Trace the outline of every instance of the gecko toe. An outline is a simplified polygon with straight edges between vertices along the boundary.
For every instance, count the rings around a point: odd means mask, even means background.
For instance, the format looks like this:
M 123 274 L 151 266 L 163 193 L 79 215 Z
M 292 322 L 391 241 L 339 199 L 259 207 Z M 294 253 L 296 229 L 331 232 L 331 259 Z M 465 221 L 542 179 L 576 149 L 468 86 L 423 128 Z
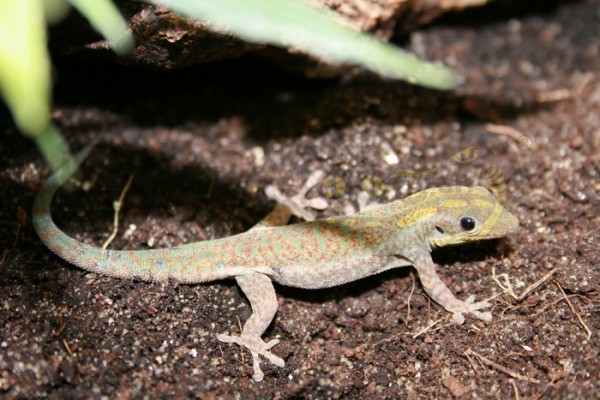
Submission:
M 241 336 L 234 335 L 220 334 L 216 336 L 218 340 L 225 343 L 235 343 L 246 348 L 251 352 L 253 361 L 253 379 L 256 381 L 260 381 L 264 378 L 264 374 L 261 369 L 259 355 L 263 356 L 273 364 L 279 367 L 284 367 L 285 363 L 283 359 L 277 356 L 270 351 L 269 350 L 280 342 L 277 338 L 265 343 L 259 336 L 246 335 L 242 334 Z
M 276 345 L 280 342 L 279 339 L 274 339 L 266 343 L 264 348 L 265 350 L 269 350 L 270 349 Z
M 223 334 L 219 334 L 216 336 L 219 341 L 226 343 L 240 343 L 236 340 L 240 337 L 229 335 Z
M 311 221 L 315 219 L 315 214 L 309 209 L 322 210 L 327 208 L 328 204 L 326 199 L 321 197 L 309 198 L 305 197 L 310 189 L 315 186 L 323 179 L 325 175 L 323 171 L 316 171 L 310 175 L 305 183 L 296 195 L 288 197 L 281 193 L 278 188 L 272 185 L 268 186 L 265 190 L 265 192 L 269 198 L 286 207 L 292 214 L 305 219 L 307 221 Z
M 264 378 L 264 374 L 260 368 L 259 366 L 257 370 L 255 367 L 255 370 L 252 376 L 253 380 L 257 382 L 261 382 Z
M 462 325 L 464 322 L 465 318 L 462 312 L 454 312 L 452 318 L 453 322 L 457 324 L 458 325 Z
M 476 296 L 470 295 L 464 302 L 460 302 L 460 306 L 454 309 L 452 318 L 455 323 L 460 325 L 464 323 L 465 318 L 463 314 L 467 313 L 477 318 L 486 322 L 490 322 L 492 320 L 492 316 L 491 312 L 487 312 L 478 311 L 491 306 L 490 302 L 481 301 L 483 302 L 474 302 Z
M 264 357 L 268 359 L 271 363 L 281 368 L 285 367 L 285 363 L 283 359 L 279 357 L 268 351 L 263 351 L 265 352 L 261 353 Z
M 491 303 L 484 301 L 479 302 L 475 302 L 475 297 L 474 295 L 470 295 L 464 302 L 465 306 L 465 311 L 467 312 L 471 312 L 485 308 L 490 307 Z
M 473 315 L 479 319 L 485 322 L 491 322 L 492 318 L 492 316 L 491 312 L 487 312 L 471 311 L 472 316 Z
M 474 303 L 470 304 L 470 308 L 469 310 L 470 312 L 478 310 L 489 307 L 492 305 L 488 302 L 476 302 L 478 303 Z
M 486 322 L 490 322 L 492 320 L 492 316 L 491 312 L 487 311 L 482 312 L 481 309 L 486 308 L 491 306 L 491 304 L 487 302 L 468 302 L 467 304 L 468 310 L 465 311 L 477 318 Z

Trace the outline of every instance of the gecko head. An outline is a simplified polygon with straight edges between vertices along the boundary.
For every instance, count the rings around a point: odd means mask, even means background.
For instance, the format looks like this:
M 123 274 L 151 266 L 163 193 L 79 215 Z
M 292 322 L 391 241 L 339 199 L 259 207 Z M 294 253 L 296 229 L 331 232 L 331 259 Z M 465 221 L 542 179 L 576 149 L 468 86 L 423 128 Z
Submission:
M 439 247 L 451 245 L 457 245 L 483 239 L 489 239 L 503 237 L 513 232 L 518 228 L 519 222 L 510 212 L 506 210 L 500 202 L 493 194 L 483 187 L 450 187 L 434 189 L 439 191 L 428 198 L 431 207 L 438 209 L 436 213 L 429 218 L 426 224 L 431 247 Z

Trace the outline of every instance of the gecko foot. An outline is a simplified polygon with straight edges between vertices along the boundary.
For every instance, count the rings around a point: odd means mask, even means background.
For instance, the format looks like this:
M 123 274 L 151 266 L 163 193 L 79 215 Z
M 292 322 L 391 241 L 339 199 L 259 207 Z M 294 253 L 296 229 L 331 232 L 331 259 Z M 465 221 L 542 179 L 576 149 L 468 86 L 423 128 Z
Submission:
M 489 307 L 491 304 L 487 302 L 474 302 L 475 296 L 471 295 L 463 302 L 461 301 L 459 306 L 450 310 L 453 314 L 453 320 L 456 324 L 460 324 L 464 323 L 464 313 L 470 314 L 477 318 L 486 322 L 490 322 L 492 320 L 492 316 L 491 312 L 487 311 L 486 312 L 478 311 L 483 308 Z
M 278 188 L 272 185 L 268 186 L 265 190 L 266 195 L 271 199 L 288 208 L 293 215 L 303 218 L 307 221 L 311 221 L 315 219 L 315 215 L 309 208 L 320 210 L 326 209 L 328 205 L 326 200 L 322 197 L 310 198 L 306 198 L 306 195 L 310 189 L 318 184 L 323 178 L 325 174 L 323 171 L 318 170 L 311 174 L 297 194 L 291 197 L 287 197 L 278 190 Z
M 278 338 L 265 343 L 260 337 L 252 335 L 247 335 L 243 334 L 239 336 L 222 334 L 217 335 L 218 340 L 225 343 L 235 343 L 243 347 L 245 347 L 251 352 L 253 361 L 253 379 L 258 382 L 263 380 L 264 374 L 260 367 L 259 355 L 261 355 L 269 360 L 270 362 L 279 367 L 284 367 L 285 363 L 283 359 L 275 355 L 269 351 L 272 347 L 279 343 Z

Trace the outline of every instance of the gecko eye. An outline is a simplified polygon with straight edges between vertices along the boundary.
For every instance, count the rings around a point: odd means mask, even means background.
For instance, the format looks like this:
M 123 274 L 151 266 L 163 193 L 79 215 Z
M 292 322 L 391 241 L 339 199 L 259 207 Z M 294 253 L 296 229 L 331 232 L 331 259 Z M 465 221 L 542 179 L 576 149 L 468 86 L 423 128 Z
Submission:
M 466 232 L 470 232 L 475 228 L 476 224 L 475 220 L 473 218 L 469 217 L 462 217 L 459 221 L 459 225 L 462 231 Z

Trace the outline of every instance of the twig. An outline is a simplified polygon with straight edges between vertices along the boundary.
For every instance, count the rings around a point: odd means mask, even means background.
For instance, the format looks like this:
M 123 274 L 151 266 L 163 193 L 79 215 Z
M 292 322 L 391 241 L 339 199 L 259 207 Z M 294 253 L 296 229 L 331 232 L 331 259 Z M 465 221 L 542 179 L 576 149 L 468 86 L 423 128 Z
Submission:
M 574 93 L 574 97 L 577 98 L 581 96 L 583 92 L 591 81 L 592 81 L 594 77 L 593 73 L 590 72 L 588 73 L 579 74 L 576 79 Z
M 498 371 L 508 375 L 513 378 L 530 382 L 535 383 L 540 383 L 540 381 L 534 378 L 530 378 L 526 376 L 520 374 L 502 365 L 490 360 L 483 356 L 475 352 L 468 348 L 464 353 L 468 360 L 468 355 L 472 355 L 476 357 L 484 364 Z
M 568 297 L 561 286 L 556 280 L 555 283 L 561 292 L 565 300 L 569 306 L 571 310 L 576 316 L 585 331 L 586 331 L 588 341 L 591 337 L 592 333 L 579 314 L 574 308 Z
M 219 349 L 221 354 L 221 358 L 224 359 L 224 354 L 222 346 L 219 344 Z
M 514 380 L 511 380 L 511 383 L 513 387 L 514 393 L 515 397 L 514 395 L 515 400 L 519 400 L 520 398 L 519 394 L 518 389 Z
M 125 196 L 131 185 L 133 178 L 131 174 L 128 180 L 120 195 L 118 200 L 113 203 L 114 209 L 113 231 L 109 237 L 104 243 L 101 250 L 106 250 L 109 244 L 113 241 L 117 234 L 119 227 L 119 215 Z
M 443 318 L 441 318 L 435 321 L 420 331 L 419 331 L 413 335 L 413 338 L 417 338 L 418 337 L 424 333 L 428 331 L 436 325 L 445 319 L 447 318 L 445 317 Z
M 405 326 L 407 326 L 409 322 L 411 309 L 410 304 L 415 288 L 415 279 L 413 274 L 412 273 L 410 274 L 412 281 L 412 285 L 411 290 L 408 297 L 407 302 L 407 313 L 406 317 Z
M 548 309 L 552 308 L 553 307 L 560 302 L 564 300 L 563 298 L 558 298 L 558 299 L 553 301 L 553 302 L 546 305 L 537 312 L 531 315 L 534 317 L 536 317 L 542 314 Z M 572 295 L 570 296 L 566 296 L 569 297 L 576 297 L 579 295 Z
M 56 337 L 60 336 L 66 327 L 66 323 L 61 314 L 59 317 L 59 328 L 57 331 L 54 335 Z
M 17 228 L 14 241 L 10 249 L 5 249 L 1 258 L 0 259 L 0 266 L 3 264 L 8 254 L 12 252 L 16 247 L 18 242 L 21 229 L 24 224 L 27 217 L 26 211 L 19 207 L 17 210 Z
M 536 101 L 541 103 L 550 102 L 557 102 L 563 100 L 568 99 L 572 97 L 572 93 L 567 89 L 557 89 L 555 90 L 545 91 L 541 92 L 536 95 Z
M 534 143 L 532 139 L 512 127 L 504 125 L 498 125 L 489 123 L 485 125 L 485 129 L 490 133 L 508 137 L 512 139 L 517 142 L 519 146 L 523 149 L 529 150 L 534 148 Z
M 74 353 L 72 349 L 65 338 L 64 340 L 63 338 L 62 342 L 65 348 L 71 357 L 73 357 Z
M 463 353 L 468 362 L 478 378 L 480 375 L 476 365 L 472 358 L 470 356 L 470 352 L 469 354 L 470 349 L 469 349 Z
M 524 299 L 529 293 L 540 286 L 548 280 L 560 267 L 557 267 L 549 272 L 544 276 L 540 279 L 532 284 L 523 291 L 520 295 L 516 295 L 512 288 L 509 279 L 508 274 L 502 274 L 497 276 L 495 272 L 495 268 L 492 269 L 492 278 L 501 289 L 507 294 L 514 298 L 515 300 L 520 301 Z M 500 282 L 499 278 L 502 278 L 504 280 L 504 284 Z
M 532 190 L 528 193 L 526 197 L 531 199 L 533 197 L 539 195 L 552 202 L 556 201 L 556 198 L 552 196 L 543 190 L 543 189 L 538 188 Z
M 240 350 L 241 362 L 242 365 L 245 365 L 244 349 L 243 346 L 240 346 Z M 236 315 L 237 320 L 239 329 L 240 329 L 240 332 L 243 332 L 243 328 L 241 322 L 241 321 L 238 315 Z

